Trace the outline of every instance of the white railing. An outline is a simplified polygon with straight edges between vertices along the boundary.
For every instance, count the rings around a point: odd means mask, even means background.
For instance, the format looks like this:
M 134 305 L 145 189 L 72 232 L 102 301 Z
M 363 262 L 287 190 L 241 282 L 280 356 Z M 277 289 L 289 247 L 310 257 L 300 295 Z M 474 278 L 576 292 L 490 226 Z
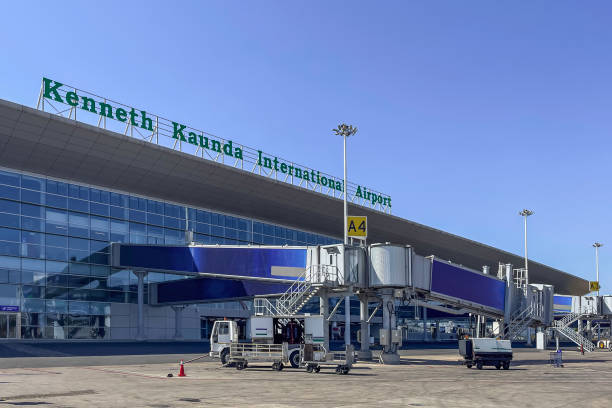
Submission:
M 554 327 L 558 332 L 573 342 L 577 345 L 583 347 L 585 351 L 589 352 L 593 352 L 596 347 L 594 343 L 588 339 L 567 326 L 563 327 Z
M 326 265 L 312 265 L 305 270 L 287 290 L 279 298 L 271 300 L 264 298 L 255 298 L 254 305 L 256 315 L 283 316 L 295 315 L 304 305 L 311 298 L 316 294 L 321 286 L 338 286 L 344 284 L 343 276 L 340 270 L 336 266 Z

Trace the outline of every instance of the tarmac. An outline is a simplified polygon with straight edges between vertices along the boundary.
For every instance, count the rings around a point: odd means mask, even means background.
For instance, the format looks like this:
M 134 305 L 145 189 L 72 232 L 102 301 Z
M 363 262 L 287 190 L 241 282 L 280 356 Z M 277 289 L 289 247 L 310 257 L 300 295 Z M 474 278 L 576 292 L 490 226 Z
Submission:
M 513 363 L 508 371 L 487 367 L 482 370 L 470 369 L 458 364 L 458 351 L 450 349 L 402 350 L 401 365 L 385 366 L 370 362 L 359 362 L 348 375 L 336 375 L 334 369 L 323 368 L 319 374 L 308 373 L 303 369 L 286 368 L 278 373 L 267 364 L 251 364 L 244 370 L 222 367 L 218 361 L 206 357 L 185 365 L 186 377 L 177 377 L 180 359 L 187 359 L 198 354 L 161 354 L 0 358 L 0 406 L 33 406 L 64 407 L 109 406 L 162 408 L 169 407 L 303 407 L 370 407 L 374 406 L 439 407 L 609 407 L 612 402 L 612 352 L 596 352 L 583 355 L 573 350 L 563 352 L 564 367 L 555 368 L 549 365 L 549 352 L 527 349 L 515 350 Z

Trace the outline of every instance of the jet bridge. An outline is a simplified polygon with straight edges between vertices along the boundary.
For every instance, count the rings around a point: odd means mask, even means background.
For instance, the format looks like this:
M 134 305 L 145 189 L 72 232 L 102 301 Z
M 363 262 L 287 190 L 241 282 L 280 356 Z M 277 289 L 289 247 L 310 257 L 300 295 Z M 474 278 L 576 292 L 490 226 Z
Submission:
M 504 321 L 502 336 L 512 339 L 526 327 L 536 325 L 548 325 L 552 320 L 552 285 L 530 285 L 513 276 L 512 265 L 505 265 L 496 276 L 449 262 L 433 256 L 423 256 L 416 254 L 411 246 L 385 243 L 363 247 L 338 244 L 334 245 L 305 247 L 267 246 L 211 246 L 207 245 L 171 246 L 123 244 L 112 244 L 112 267 L 133 269 L 139 277 L 139 295 L 144 275 L 149 272 L 164 272 L 192 278 L 153 283 L 149 285 L 149 305 L 185 304 L 255 297 L 255 314 L 281 316 L 296 315 L 314 295 L 321 297 L 321 313 L 328 318 L 336 312 L 327 310 L 327 298 L 355 294 L 360 298 L 362 330 L 367 328 L 369 302 L 378 302 L 383 311 L 383 327 L 380 340 L 386 342 L 385 351 L 393 354 L 398 341 L 394 308 L 396 299 L 451 312 L 459 310 Z M 139 296 L 139 311 L 143 305 Z

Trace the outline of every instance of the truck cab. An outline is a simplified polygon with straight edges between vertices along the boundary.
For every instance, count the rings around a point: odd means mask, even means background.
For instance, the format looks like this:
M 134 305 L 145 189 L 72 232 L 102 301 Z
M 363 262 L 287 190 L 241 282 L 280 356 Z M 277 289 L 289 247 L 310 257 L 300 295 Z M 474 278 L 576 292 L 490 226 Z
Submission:
M 223 364 L 227 364 L 227 356 L 229 353 L 229 347 L 231 343 L 238 342 L 238 327 L 236 321 L 224 320 L 219 320 L 214 322 L 210 338 L 210 356 L 216 358 L 220 358 Z

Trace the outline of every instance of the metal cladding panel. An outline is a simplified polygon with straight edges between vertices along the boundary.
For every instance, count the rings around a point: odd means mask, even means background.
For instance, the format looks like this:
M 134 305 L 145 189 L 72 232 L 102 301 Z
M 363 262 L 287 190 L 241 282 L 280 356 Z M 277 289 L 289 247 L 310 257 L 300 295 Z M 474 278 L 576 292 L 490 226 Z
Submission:
M 434 259 L 432 267 L 431 291 L 449 297 L 451 297 L 503 311 L 505 303 L 505 282 L 493 277 L 445 263 Z
M 113 255 L 113 266 L 126 268 L 215 274 L 241 276 L 260 278 L 295 279 L 300 274 L 291 272 L 305 271 L 307 248 L 271 248 L 205 247 L 155 246 L 120 244 L 118 256 Z M 116 252 L 117 245 L 112 249 Z
M 405 246 L 382 244 L 375 244 L 370 247 L 369 278 L 369 283 L 370 287 L 407 287 L 408 265 L 409 256 L 407 252 L 411 249 Z
M 243 298 L 261 295 L 279 294 L 285 292 L 288 288 L 290 284 L 257 281 L 202 277 L 157 283 L 157 304 L 174 303 L 179 303 L 183 302 L 194 303 L 227 299 Z

